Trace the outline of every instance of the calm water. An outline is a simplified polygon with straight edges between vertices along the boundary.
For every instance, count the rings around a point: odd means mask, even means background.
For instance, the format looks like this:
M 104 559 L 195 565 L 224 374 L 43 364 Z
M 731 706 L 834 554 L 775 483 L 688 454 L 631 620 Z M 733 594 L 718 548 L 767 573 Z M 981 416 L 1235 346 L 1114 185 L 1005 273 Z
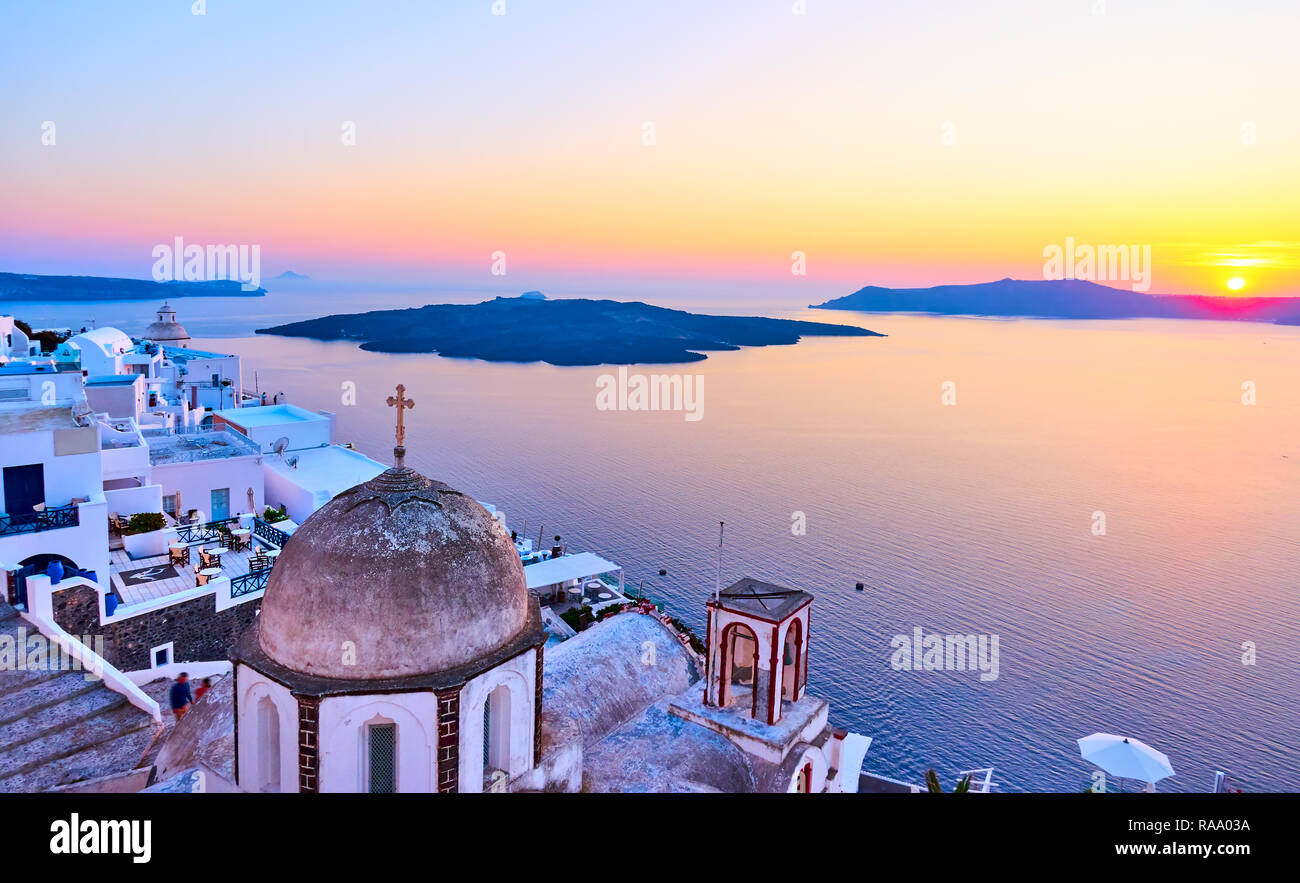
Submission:
M 724 580 L 751 575 L 813 592 L 811 690 L 831 700 L 834 722 L 873 737 L 867 768 L 915 781 L 931 766 L 948 782 L 959 769 L 993 764 L 1007 790 L 1080 790 L 1092 768 L 1078 758 L 1075 739 L 1099 730 L 1135 735 L 1168 752 L 1178 774 L 1161 788 L 1205 791 L 1216 768 L 1245 790 L 1300 790 L 1300 612 L 1295 575 L 1300 571 L 1300 328 L 1225 323 L 996 321 L 796 311 L 780 315 L 860 324 L 891 335 L 884 339 L 809 340 L 795 346 L 716 354 L 684 370 L 705 376 L 704 420 L 687 423 L 679 413 L 603 412 L 594 409 L 596 377 L 608 369 L 510 365 L 364 353 L 353 345 L 245 336 L 253 326 L 329 312 L 480 298 L 441 292 L 358 301 L 353 294 L 279 294 L 263 300 L 182 300 L 177 305 L 198 346 L 242 353 L 246 379 L 304 406 L 338 411 L 339 435 L 382 461 L 390 458 L 392 414 L 382 400 L 401 381 L 418 405 L 408 416 L 408 460 L 417 468 L 505 508 L 512 526 L 561 534 L 572 548 L 596 550 L 627 567 L 629 579 L 698 628 L 714 578 L 718 520 L 727 521 Z M 988 684 L 972 672 L 896 672 L 889 666 L 891 637 L 919 626 L 931 632 L 998 634 L 1001 677 Z M 14 311 L 39 323 L 74 325 L 87 315 L 138 333 L 154 304 L 17 306 Z M 339 390 L 349 380 L 358 386 L 358 405 L 341 407 Z M 1242 382 L 1256 384 L 1258 405 L 1241 405 Z M 939 403 L 944 381 L 956 383 L 957 405 Z M 1257 645 L 1258 664 L 1242 665 L 1242 642 Z M 1093 512 L 1105 512 L 1107 535 L 1091 534 Z M 790 532 L 795 511 L 807 514 L 807 535 Z

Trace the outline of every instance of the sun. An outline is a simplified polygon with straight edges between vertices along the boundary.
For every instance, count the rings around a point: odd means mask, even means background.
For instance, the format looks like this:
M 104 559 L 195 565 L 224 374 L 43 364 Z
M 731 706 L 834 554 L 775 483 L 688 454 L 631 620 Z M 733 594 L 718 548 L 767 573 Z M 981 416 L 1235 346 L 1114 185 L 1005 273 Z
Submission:
M 1226 284 L 1228 288 L 1234 291 L 1239 291 L 1243 289 L 1246 284 L 1245 280 L 1240 277 L 1234 277 L 1229 279 Z

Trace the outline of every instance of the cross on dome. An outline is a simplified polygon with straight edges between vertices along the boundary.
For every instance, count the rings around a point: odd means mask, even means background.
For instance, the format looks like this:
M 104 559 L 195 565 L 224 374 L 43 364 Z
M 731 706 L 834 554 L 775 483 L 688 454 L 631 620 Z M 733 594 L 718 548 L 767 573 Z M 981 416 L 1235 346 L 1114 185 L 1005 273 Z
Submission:
M 397 408 L 397 416 L 395 437 L 397 442 L 394 452 L 395 468 L 403 468 L 405 451 L 404 444 L 405 431 L 404 426 L 404 411 L 415 406 L 414 400 L 405 398 L 405 388 L 404 384 L 398 384 L 396 388 L 397 396 L 388 396 L 387 401 L 388 406 Z

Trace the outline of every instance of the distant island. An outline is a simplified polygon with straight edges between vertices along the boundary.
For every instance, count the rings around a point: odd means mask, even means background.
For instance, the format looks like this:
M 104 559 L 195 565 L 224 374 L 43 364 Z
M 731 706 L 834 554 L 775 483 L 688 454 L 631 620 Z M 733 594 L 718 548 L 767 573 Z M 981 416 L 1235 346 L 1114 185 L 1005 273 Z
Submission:
M 297 273 L 291 270 L 287 270 L 272 278 L 275 280 L 298 281 L 304 281 L 311 280 L 309 276 Z
M 249 297 L 266 295 L 267 290 L 262 287 L 245 291 L 237 280 L 157 282 L 150 280 L 89 276 L 51 276 L 0 272 L 0 300 L 96 301 L 101 300 L 166 300 L 184 297 Z
M 910 289 L 867 286 L 851 294 L 809 308 L 867 312 L 1070 319 L 1177 318 L 1300 323 L 1300 297 L 1263 298 L 1223 297 L 1139 293 L 1081 280 L 1017 280 L 1006 278 L 995 282 Z
M 498 362 L 542 362 L 562 366 L 686 363 L 703 360 L 705 352 L 737 350 L 742 347 L 796 343 L 803 336 L 881 337 L 878 333 L 858 327 L 768 318 L 701 315 L 634 302 L 581 299 L 547 300 L 530 291 L 527 296 L 495 299 L 471 305 L 428 305 L 420 308 L 337 315 L 260 329 L 256 333 L 328 340 L 358 340 L 364 350 L 391 353 L 428 353 Z

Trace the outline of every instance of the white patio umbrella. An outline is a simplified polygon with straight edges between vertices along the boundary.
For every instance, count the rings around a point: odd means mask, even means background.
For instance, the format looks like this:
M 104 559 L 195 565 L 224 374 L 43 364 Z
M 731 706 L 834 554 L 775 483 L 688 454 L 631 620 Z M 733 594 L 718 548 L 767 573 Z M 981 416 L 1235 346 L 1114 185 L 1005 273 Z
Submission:
M 1140 740 L 1104 733 L 1097 733 L 1077 740 L 1082 757 L 1115 777 L 1140 780 L 1151 786 L 1156 782 L 1175 774 L 1168 757 Z

